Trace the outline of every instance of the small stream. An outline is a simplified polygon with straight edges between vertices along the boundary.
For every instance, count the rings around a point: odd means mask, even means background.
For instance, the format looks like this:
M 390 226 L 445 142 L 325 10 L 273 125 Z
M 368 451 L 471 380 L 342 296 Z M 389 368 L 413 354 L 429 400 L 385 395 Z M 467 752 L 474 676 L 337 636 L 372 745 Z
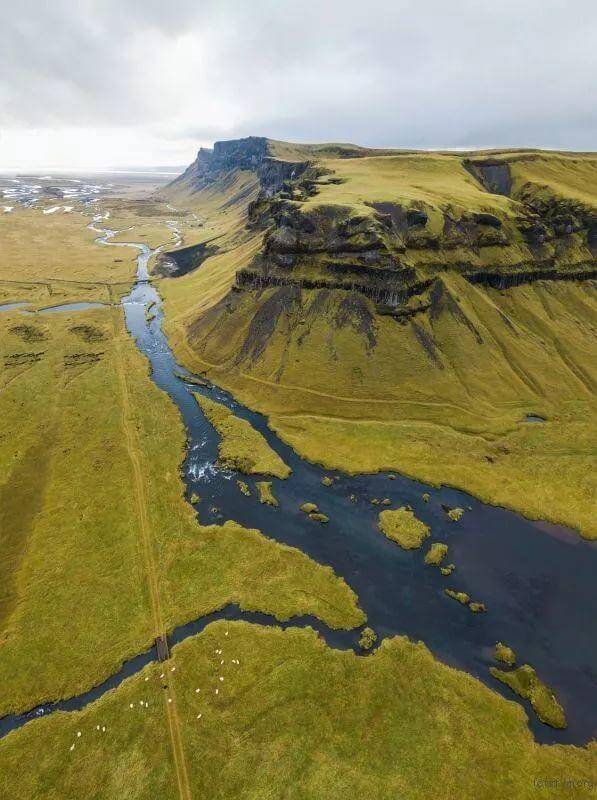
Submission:
M 122 300 L 127 329 L 151 365 L 153 382 L 168 394 L 180 411 L 188 434 L 188 453 L 182 469 L 188 500 L 194 492 L 202 499 L 195 505 L 202 523 L 219 523 L 230 518 L 247 527 L 257 528 L 269 537 L 298 548 L 318 562 L 332 567 L 357 593 L 360 604 L 380 639 L 401 634 L 424 642 L 438 659 L 473 675 L 505 697 L 524 704 L 533 734 L 540 743 L 584 743 L 597 735 L 597 595 L 594 577 L 597 571 L 597 546 L 559 526 L 531 521 L 505 509 L 488 506 L 463 492 L 447 487 L 437 489 L 399 475 L 384 474 L 349 476 L 304 461 L 269 429 L 266 418 L 242 406 L 219 387 L 197 387 L 176 376 L 189 374 L 177 364 L 162 330 L 161 298 L 148 277 L 148 263 L 154 252 L 146 244 L 109 242 L 116 232 L 97 227 L 102 218 L 97 217 L 91 227 L 101 235 L 100 243 L 111 246 L 132 246 L 139 249 L 137 281 L 131 293 Z M 254 426 L 294 471 L 287 481 L 272 479 L 279 509 L 259 504 L 253 487 L 256 479 L 221 469 L 217 464 L 218 436 L 203 415 L 192 393 L 199 392 L 223 403 Z M 499 639 L 517 652 L 518 664 L 529 663 L 555 692 L 566 712 L 568 728 L 560 732 L 540 723 L 527 703 L 489 675 L 494 645 Z M 405 551 L 384 537 L 377 528 L 377 516 L 382 507 L 371 503 L 372 498 L 391 500 L 391 507 L 408 504 L 431 529 L 431 540 L 449 544 L 448 560 L 457 566 L 449 578 L 423 563 L 426 546 L 417 551 Z M 35 717 L 57 709 L 78 710 L 157 657 L 154 648 L 126 662 L 118 673 L 83 695 L 0 720 L 0 737 Z M 230 607 L 179 627 L 168 638 L 171 645 L 197 633 L 215 619 L 241 619 L 265 625 L 281 625 L 271 617 Z M 282 626 L 311 625 L 332 647 L 357 649 L 358 631 L 332 631 L 315 618 L 295 618 Z M 475 614 L 443 594 L 444 587 L 464 591 L 487 606 L 487 613 Z M 331 520 L 326 526 L 310 520 L 298 508 L 305 501 L 315 502 Z M 466 512 L 458 523 L 449 520 L 442 506 L 462 507 Z M 235 485 L 238 476 L 250 485 L 254 496 L 244 497 Z M 325 474 L 335 479 L 328 488 L 320 482 Z M 429 502 L 423 500 L 425 491 L 431 495 Z M 152 303 L 152 316 L 145 312 Z

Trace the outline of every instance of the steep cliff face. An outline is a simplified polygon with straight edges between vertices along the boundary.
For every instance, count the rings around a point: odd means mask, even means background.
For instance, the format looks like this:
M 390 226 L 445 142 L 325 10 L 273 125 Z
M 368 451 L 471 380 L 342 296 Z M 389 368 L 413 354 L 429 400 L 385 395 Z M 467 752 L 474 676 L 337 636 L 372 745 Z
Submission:
M 172 191 L 185 190 L 190 193 L 196 193 L 217 182 L 223 180 L 227 173 L 239 170 L 252 172 L 258 177 L 260 187 L 265 196 L 271 196 L 280 190 L 286 180 L 295 178 L 306 166 L 306 162 L 283 161 L 272 157 L 272 143 L 264 137 L 248 137 L 242 139 L 216 142 L 213 149 L 201 148 L 196 159 L 179 178 L 170 184 Z
M 359 293 L 372 304 L 373 312 L 403 321 L 429 312 L 428 293 L 444 273 L 456 273 L 472 284 L 504 289 L 538 281 L 589 281 L 597 276 L 597 160 L 595 156 L 515 151 L 486 154 L 401 153 L 397 151 L 371 151 L 348 145 L 290 145 L 255 136 L 239 140 L 215 143 L 213 150 L 201 149 L 195 162 L 171 185 L 201 197 L 240 174 L 250 176 L 241 223 L 245 239 L 259 233 L 264 239 L 256 254 L 237 270 L 233 289 L 237 292 L 256 292 L 255 306 L 259 306 L 259 294 L 269 287 L 291 286 L 304 290 L 320 289 Z M 230 198 L 220 206 L 224 209 L 235 199 Z

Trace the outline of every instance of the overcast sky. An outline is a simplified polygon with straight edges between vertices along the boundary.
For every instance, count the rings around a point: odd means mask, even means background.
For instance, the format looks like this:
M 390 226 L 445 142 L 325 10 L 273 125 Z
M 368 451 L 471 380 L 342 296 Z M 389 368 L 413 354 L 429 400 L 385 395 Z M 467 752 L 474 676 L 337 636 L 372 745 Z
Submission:
M 518 146 L 597 150 L 597 1 L 589 0 L 309 0 L 0 0 L 0 168 L 178 165 L 192 160 L 198 147 L 220 139 L 253 134 L 294 141 L 348 141 L 366 145 L 423 148 Z

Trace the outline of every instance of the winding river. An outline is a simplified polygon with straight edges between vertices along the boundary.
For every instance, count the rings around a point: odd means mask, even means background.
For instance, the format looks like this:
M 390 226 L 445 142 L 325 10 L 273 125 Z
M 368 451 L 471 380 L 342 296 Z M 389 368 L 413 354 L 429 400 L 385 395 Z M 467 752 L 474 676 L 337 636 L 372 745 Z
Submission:
M 137 247 L 137 280 L 131 293 L 122 300 L 127 328 L 151 366 L 152 379 L 178 407 L 187 430 L 189 444 L 183 472 L 188 500 L 195 492 L 202 499 L 196 506 L 202 521 L 218 523 L 231 518 L 272 538 L 299 548 L 315 560 L 329 566 L 353 588 L 378 638 L 403 634 L 424 642 L 438 659 L 473 675 L 502 695 L 525 705 L 535 739 L 544 743 L 584 743 L 597 735 L 597 593 L 595 589 L 597 546 L 562 527 L 531 521 L 505 509 L 489 506 L 460 491 L 446 487 L 436 489 L 398 475 L 392 481 L 387 474 L 349 476 L 305 462 L 270 430 L 264 417 L 245 408 L 216 386 L 198 387 L 179 378 L 189 373 L 177 364 L 162 330 L 161 299 L 148 275 L 148 263 L 154 252 L 146 244 L 109 242 L 116 233 L 99 227 L 100 217 L 93 220 L 102 245 Z M 253 488 L 254 480 L 217 467 L 218 436 L 203 415 L 192 393 L 200 392 L 223 403 L 254 426 L 294 471 L 287 481 L 272 479 L 279 508 L 270 507 L 240 493 L 235 480 L 239 476 Z M 517 652 L 518 662 L 534 665 L 540 678 L 554 689 L 566 712 L 569 727 L 561 732 L 540 723 L 529 706 L 489 675 L 494 645 L 499 639 Z M 372 498 L 388 498 L 393 506 L 409 504 L 432 531 L 432 539 L 449 544 L 449 559 L 457 568 L 449 578 L 423 563 L 424 551 L 404 551 L 377 530 L 378 506 L 371 503 Z M 128 661 L 117 674 L 83 695 L 0 720 L 0 737 L 39 715 L 58 709 L 79 710 L 157 657 L 154 648 Z M 241 619 L 268 625 L 281 625 L 274 618 L 231 606 L 174 630 L 168 638 L 171 645 L 195 634 L 216 618 Z M 294 618 L 287 625 L 312 625 L 331 647 L 357 649 L 358 631 L 333 631 L 314 618 Z M 475 614 L 444 595 L 444 587 L 464 591 L 487 606 L 487 613 Z M 310 521 L 298 508 L 305 501 L 315 502 L 331 520 L 326 526 Z M 460 506 L 467 511 L 458 523 L 450 522 L 442 506 Z M 320 481 L 325 474 L 335 477 L 332 486 L 326 488 Z M 429 502 L 422 500 L 426 491 L 431 495 Z

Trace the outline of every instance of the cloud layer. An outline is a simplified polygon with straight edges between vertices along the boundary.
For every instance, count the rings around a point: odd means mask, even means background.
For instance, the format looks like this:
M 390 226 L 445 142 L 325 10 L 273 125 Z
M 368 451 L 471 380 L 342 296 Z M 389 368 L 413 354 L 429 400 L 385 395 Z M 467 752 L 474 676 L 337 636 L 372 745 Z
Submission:
M 597 149 L 597 105 L 594 101 L 597 70 L 597 6 L 590 0 L 566 3 L 561 0 L 466 0 L 414 2 L 407 0 L 216 0 L 53 0 L 52 4 L 31 0 L 0 0 L 0 165 L 117 165 L 186 162 L 198 146 L 217 139 L 256 134 L 297 141 L 351 141 L 374 146 L 420 147 L 537 146 L 567 149 Z

